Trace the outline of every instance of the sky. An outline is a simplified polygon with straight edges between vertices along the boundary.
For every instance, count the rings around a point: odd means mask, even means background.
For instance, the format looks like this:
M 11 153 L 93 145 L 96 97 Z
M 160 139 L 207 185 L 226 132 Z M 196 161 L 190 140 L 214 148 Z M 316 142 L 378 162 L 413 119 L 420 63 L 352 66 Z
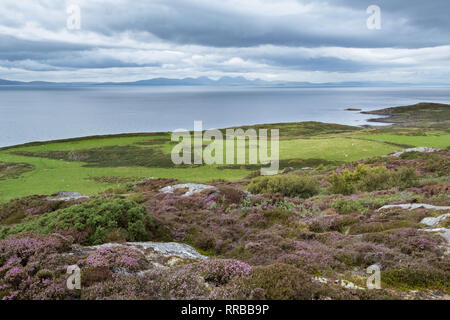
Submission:
M 241 76 L 251 79 L 316 82 L 371 81 L 385 81 L 415 83 L 450 83 L 450 0 L 316 0 L 66 0 L 0 0 L 0 79 L 31 81 L 39 80 L 60 82 L 71 81 L 133 81 L 160 77 L 177 78 L 206 76 L 215 79 L 225 76 Z M 375 4 L 380 10 L 380 20 L 367 8 Z M 379 22 L 380 28 L 373 28 L 373 22 Z

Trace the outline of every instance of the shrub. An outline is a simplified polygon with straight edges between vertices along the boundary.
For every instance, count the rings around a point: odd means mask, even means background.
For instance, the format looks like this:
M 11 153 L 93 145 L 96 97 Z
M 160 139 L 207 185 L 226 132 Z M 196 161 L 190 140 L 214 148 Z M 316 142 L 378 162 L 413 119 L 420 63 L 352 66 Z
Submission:
M 388 285 L 394 287 L 407 290 L 429 288 L 450 292 L 450 274 L 444 270 L 429 265 L 415 264 L 391 270 L 387 270 L 383 272 L 382 281 Z
M 314 296 L 314 284 L 311 280 L 311 276 L 296 267 L 290 265 L 279 263 L 265 267 L 258 267 L 254 268 L 249 279 L 245 281 L 247 287 L 254 290 L 258 288 L 264 290 L 264 298 L 270 300 L 311 300 Z
M 319 193 L 319 182 L 315 178 L 305 175 L 300 176 L 292 174 L 286 175 L 266 176 L 253 179 L 248 187 L 249 192 L 256 194 L 261 193 L 278 193 L 284 196 L 291 197 L 309 198 Z
M 14 234 L 29 231 L 35 231 L 39 233 L 46 234 L 61 230 L 74 230 L 80 232 L 86 232 L 86 235 L 82 242 L 87 245 L 100 244 L 105 242 L 112 233 L 116 232 L 123 235 L 124 239 L 130 241 L 144 241 L 149 239 L 148 232 L 156 227 L 152 217 L 147 214 L 144 207 L 132 201 L 121 199 L 112 199 L 102 198 L 92 200 L 88 202 L 53 212 L 44 214 L 30 221 L 10 227 L 5 227 L 0 230 L 0 238 L 3 238 L 9 234 Z
M 43 196 L 29 196 L 22 198 L 18 199 L 14 199 L 0 206 L 0 224 L 7 225 L 19 223 L 25 218 L 29 216 L 39 215 L 45 213 L 55 211 L 59 209 L 65 208 L 72 205 L 77 202 L 73 200 L 69 201 L 52 201 L 48 200 Z
M 360 191 L 372 191 L 389 189 L 395 187 L 402 189 L 414 186 L 417 179 L 414 168 L 402 168 L 397 171 L 388 170 L 385 166 L 369 167 L 370 166 L 360 164 L 354 171 L 350 171 L 347 169 L 340 173 L 335 172 L 327 179 L 331 185 L 329 189 L 332 193 L 348 195 Z
M 317 217 L 312 220 L 309 225 L 309 230 L 313 232 L 320 233 L 331 231 L 346 232 L 348 229 L 348 227 L 361 221 L 360 216 L 346 215 L 332 215 L 330 216 L 325 216 Z
M 239 205 L 246 196 L 246 194 L 242 191 L 234 187 L 223 186 L 219 186 L 218 189 L 220 193 L 224 198 L 227 204 L 235 204 Z
M 339 198 L 331 204 L 331 207 L 340 213 L 345 214 L 354 212 L 365 213 L 368 209 L 361 200 L 356 200 L 343 198 Z
M 206 282 L 212 283 L 217 286 L 227 284 L 231 280 L 238 277 L 248 277 L 252 269 L 250 265 L 240 261 L 231 259 L 211 259 L 197 264 L 197 269 L 198 267 L 201 275 L 202 275 Z
M 294 213 L 285 209 L 279 208 L 272 208 L 274 209 L 269 209 L 262 212 L 267 219 L 274 223 L 279 223 L 284 224 L 288 223 L 290 216 L 291 218 L 294 214 Z
M 414 151 L 408 151 L 410 152 L 405 152 L 399 156 L 401 157 L 399 158 L 406 160 L 412 160 L 417 159 L 423 157 L 423 153 L 422 152 Z

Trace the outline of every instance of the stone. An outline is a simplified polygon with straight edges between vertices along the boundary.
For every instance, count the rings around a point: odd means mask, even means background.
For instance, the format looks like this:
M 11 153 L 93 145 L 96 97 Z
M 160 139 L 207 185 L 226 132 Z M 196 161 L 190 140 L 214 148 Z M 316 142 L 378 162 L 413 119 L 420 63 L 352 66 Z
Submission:
M 286 174 L 290 172 L 294 171 L 294 168 L 290 167 L 287 167 L 283 169 L 281 173 L 282 174 Z
M 76 192 L 66 191 L 60 191 L 46 198 L 46 200 L 53 201 L 65 201 L 76 200 L 84 198 L 89 198 L 89 197 L 82 194 Z
M 450 206 L 436 206 L 427 204 L 423 204 L 419 203 L 420 204 L 405 204 L 387 205 L 383 206 L 376 211 L 381 211 L 387 209 L 394 208 L 398 208 L 407 209 L 411 211 L 419 208 L 423 208 L 431 210 L 450 210 Z
M 181 184 L 170 186 L 165 187 L 161 189 L 160 188 L 160 192 L 167 193 L 173 193 L 178 189 L 188 189 L 188 191 L 181 196 L 185 197 L 200 193 L 205 190 L 210 189 L 216 189 L 212 186 L 200 184 L 187 183 L 189 184 Z
M 430 226 L 434 226 L 438 224 L 442 221 L 446 219 L 448 217 L 450 217 L 450 213 L 448 213 L 435 218 L 436 217 L 428 217 L 423 219 L 420 223 Z
M 396 157 L 398 157 L 403 154 L 409 152 L 411 152 L 416 151 L 414 152 L 430 153 L 435 152 L 441 150 L 441 149 L 434 148 L 428 147 L 417 147 L 415 148 L 410 148 L 399 151 L 392 154 L 391 155 L 391 156 Z
M 424 231 L 430 232 L 434 232 L 438 234 L 444 238 L 447 242 L 449 245 L 450 243 L 450 229 L 444 228 L 436 228 L 432 229 L 424 229 Z

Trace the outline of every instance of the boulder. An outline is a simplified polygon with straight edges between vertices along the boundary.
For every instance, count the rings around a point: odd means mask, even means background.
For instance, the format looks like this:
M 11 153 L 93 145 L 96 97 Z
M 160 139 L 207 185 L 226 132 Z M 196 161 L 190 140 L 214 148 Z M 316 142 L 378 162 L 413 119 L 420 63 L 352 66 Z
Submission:
M 199 184 L 187 183 L 189 184 L 179 184 L 171 186 L 163 187 L 165 188 L 160 189 L 160 192 L 165 193 L 175 193 L 177 189 L 189 189 L 181 196 L 185 197 L 190 196 L 194 194 L 200 193 L 205 190 L 210 189 L 215 189 L 215 187 L 207 185 Z
M 89 197 L 82 194 L 76 192 L 66 191 L 61 191 L 51 195 L 51 196 L 46 198 L 46 200 L 53 201 L 65 201 L 76 200 L 84 198 L 89 198 Z

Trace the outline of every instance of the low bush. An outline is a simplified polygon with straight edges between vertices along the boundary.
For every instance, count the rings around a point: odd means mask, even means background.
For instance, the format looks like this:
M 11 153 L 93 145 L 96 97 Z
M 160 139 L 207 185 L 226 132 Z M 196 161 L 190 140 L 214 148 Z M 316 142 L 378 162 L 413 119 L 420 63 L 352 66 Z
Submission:
M 311 280 L 311 276 L 296 267 L 287 264 L 277 263 L 272 265 L 264 267 L 258 267 L 254 268 L 249 279 L 243 281 L 245 282 L 247 288 L 253 291 L 257 289 L 262 289 L 261 294 L 262 297 L 269 300 L 309 300 L 313 299 L 317 289 L 315 284 Z
M 329 183 L 331 184 L 329 188 L 332 193 L 337 194 L 342 194 L 347 195 L 355 193 L 359 191 L 368 192 L 379 190 L 384 190 L 396 187 L 400 189 L 404 189 L 409 187 L 413 187 L 416 183 L 417 177 L 414 169 L 405 167 L 398 170 L 397 171 L 389 170 L 384 166 L 369 167 L 369 166 L 361 164 L 353 171 L 346 169 L 340 173 L 334 172 L 328 179 Z
M 211 259 L 197 264 L 196 266 L 199 270 L 206 282 L 211 283 L 217 286 L 222 285 L 229 283 L 232 279 L 237 278 L 248 277 L 252 269 L 250 265 L 240 261 L 231 259 Z
M 225 186 L 219 186 L 218 189 L 220 193 L 223 197 L 224 199 L 227 204 L 235 204 L 239 205 L 246 196 L 246 194 L 242 191 L 236 188 Z
M 448 271 L 433 267 L 428 265 L 415 264 L 413 265 L 405 266 L 401 268 L 383 271 L 382 281 L 389 286 L 405 290 L 421 289 L 426 288 L 431 288 L 444 291 L 445 292 L 450 292 L 450 275 Z
M 319 193 L 320 185 L 316 178 L 305 175 L 301 175 L 289 174 L 287 175 L 267 176 L 254 178 L 250 183 L 248 187 L 249 192 L 256 194 L 267 193 L 278 193 L 284 196 L 291 197 L 309 198 Z
M 337 211 L 338 212 L 344 214 L 355 212 L 364 213 L 368 210 L 368 207 L 364 205 L 364 202 L 360 200 L 349 199 L 343 198 L 338 198 L 336 201 L 332 202 L 331 207 Z

